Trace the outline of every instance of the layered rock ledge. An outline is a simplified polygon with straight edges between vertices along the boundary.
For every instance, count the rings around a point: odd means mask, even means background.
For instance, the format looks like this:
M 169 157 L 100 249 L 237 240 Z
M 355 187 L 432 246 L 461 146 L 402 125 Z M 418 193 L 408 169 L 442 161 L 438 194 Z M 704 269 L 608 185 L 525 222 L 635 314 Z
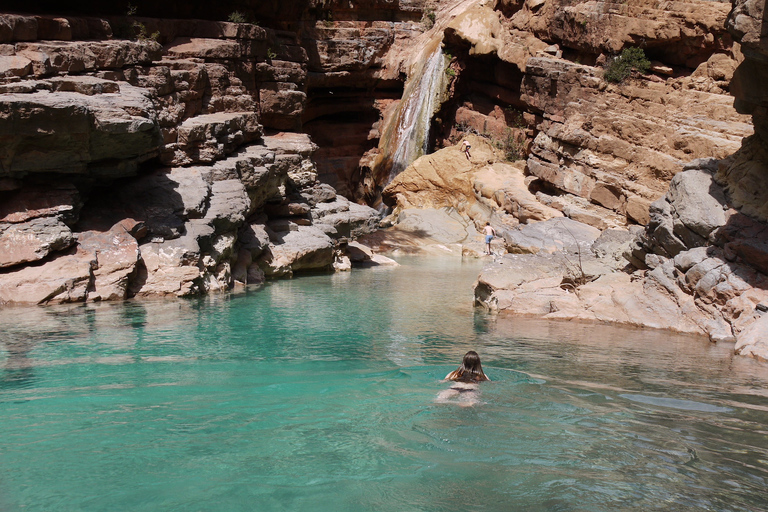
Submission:
M 119 300 L 136 296 L 187 296 L 225 290 L 307 270 L 328 270 L 349 265 L 348 241 L 376 229 L 380 213 L 369 207 L 352 203 L 318 180 L 313 156 L 318 148 L 307 134 L 276 131 L 280 126 L 294 125 L 301 111 L 279 98 L 294 98 L 303 108 L 306 53 L 297 44 L 280 39 L 275 33 L 249 24 L 141 19 L 141 25 L 156 31 L 164 46 L 150 38 L 135 40 L 112 39 L 112 28 L 125 20 L 61 18 L 58 26 L 78 26 L 74 32 L 53 31 L 44 17 L 3 15 L 0 25 L 11 29 L 3 33 L 0 88 L 0 292 L 1 304 Z M 36 40 L 49 35 L 56 40 Z

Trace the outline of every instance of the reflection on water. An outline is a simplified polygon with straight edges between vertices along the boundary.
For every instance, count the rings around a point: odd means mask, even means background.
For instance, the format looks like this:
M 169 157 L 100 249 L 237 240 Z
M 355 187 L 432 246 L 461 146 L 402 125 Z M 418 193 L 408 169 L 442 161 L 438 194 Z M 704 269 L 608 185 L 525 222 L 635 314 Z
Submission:
M 403 266 L 280 281 L 239 295 L 187 301 L 141 302 L 0 310 L 3 335 L 0 353 L 0 510 L 254 510 L 297 510 L 448 511 L 461 507 L 487 511 L 688 510 L 756 511 L 768 508 L 764 490 L 768 480 L 768 367 L 752 360 L 732 357 L 732 347 L 663 332 L 577 323 L 491 317 L 472 309 L 472 284 L 480 268 L 449 259 L 405 260 Z M 492 383 L 483 383 L 479 406 L 465 408 L 435 403 L 435 396 L 447 385 L 440 381 L 469 348 L 479 352 Z

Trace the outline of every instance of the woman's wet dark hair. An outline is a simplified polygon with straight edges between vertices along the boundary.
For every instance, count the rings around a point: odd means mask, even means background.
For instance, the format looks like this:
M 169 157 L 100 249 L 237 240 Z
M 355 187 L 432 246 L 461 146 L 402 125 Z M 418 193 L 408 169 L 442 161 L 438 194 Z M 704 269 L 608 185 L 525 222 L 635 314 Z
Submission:
M 475 351 L 468 351 L 464 356 L 461 365 L 454 371 L 450 373 L 446 379 L 448 380 L 473 383 L 489 380 L 487 376 L 484 374 L 479 356 Z

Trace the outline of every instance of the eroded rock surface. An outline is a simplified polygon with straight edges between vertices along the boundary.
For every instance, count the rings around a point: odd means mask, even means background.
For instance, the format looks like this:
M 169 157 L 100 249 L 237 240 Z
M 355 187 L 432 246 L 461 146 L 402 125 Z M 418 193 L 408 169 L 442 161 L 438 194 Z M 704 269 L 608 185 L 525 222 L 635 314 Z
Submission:
M 307 54 L 296 40 L 282 39 L 272 31 L 246 24 L 141 19 L 143 29 L 155 31 L 165 47 L 152 40 L 69 40 L 76 37 L 110 37 L 110 32 L 99 33 L 99 22 L 70 33 L 44 31 L 60 39 L 40 41 L 42 17 L 0 16 L 11 27 L 4 37 L 0 90 L 0 139 L 4 141 L 0 162 L 0 302 L 41 303 L 110 300 L 159 295 L 188 296 L 260 282 L 267 276 L 288 276 L 300 271 L 330 269 L 348 239 L 375 230 L 380 214 L 371 208 L 348 201 L 329 186 L 319 184 L 313 155 L 318 148 L 305 133 L 265 133 L 265 127 L 296 126 L 304 107 Z M 272 91 L 295 91 L 274 98 L 297 97 L 299 103 L 260 110 Z M 106 28 L 127 20 L 100 20 Z

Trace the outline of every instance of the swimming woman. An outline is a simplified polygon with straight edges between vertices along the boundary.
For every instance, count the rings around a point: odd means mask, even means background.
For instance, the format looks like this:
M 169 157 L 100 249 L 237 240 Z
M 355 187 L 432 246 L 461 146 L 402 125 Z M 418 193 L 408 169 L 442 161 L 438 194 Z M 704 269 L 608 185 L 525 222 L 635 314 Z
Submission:
M 446 402 L 452 399 L 456 398 L 461 405 L 473 405 L 478 403 L 477 396 L 479 392 L 479 383 L 485 381 L 491 380 L 484 374 L 479 356 L 475 351 L 468 351 L 464 356 L 461 365 L 455 370 L 449 373 L 443 380 L 452 381 L 451 386 L 447 389 L 440 392 L 435 401 L 442 402 Z

